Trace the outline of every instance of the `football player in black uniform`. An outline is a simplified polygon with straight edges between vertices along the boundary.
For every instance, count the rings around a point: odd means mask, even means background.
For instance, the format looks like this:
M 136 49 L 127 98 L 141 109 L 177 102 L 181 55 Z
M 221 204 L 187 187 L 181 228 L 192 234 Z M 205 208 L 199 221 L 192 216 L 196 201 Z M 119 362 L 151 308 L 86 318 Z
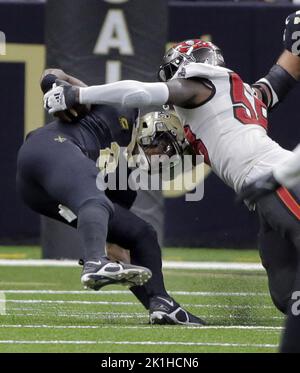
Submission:
M 88 108 L 82 105 L 77 105 L 73 108 L 57 113 L 58 119 L 28 134 L 25 142 L 19 150 L 17 169 L 17 188 L 26 204 L 35 211 L 75 227 L 79 233 L 83 252 L 83 268 L 81 280 L 84 286 L 97 290 L 108 284 L 126 284 L 150 312 L 150 323 L 167 324 L 203 325 L 203 321 L 184 310 L 176 301 L 169 296 L 165 289 L 162 272 L 161 252 L 156 233 L 152 226 L 135 215 L 129 210 L 136 196 L 136 192 L 129 189 L 123 190 L 101 190 L 97 184 L 100 175 L 96 163 L 100 151 L 116 150 L 131 144 L 136 122 L 138 118 L 138 110 L 104 105 L 98 105 Z M 45 70 L 41 82 L 41 87 L 45 93 L 58 78 L 81 87 L 85 84 L 59 70 Z M 106 241 L 117 245 L 130 251 L 131 263 L 113 262 L 105 254 Z

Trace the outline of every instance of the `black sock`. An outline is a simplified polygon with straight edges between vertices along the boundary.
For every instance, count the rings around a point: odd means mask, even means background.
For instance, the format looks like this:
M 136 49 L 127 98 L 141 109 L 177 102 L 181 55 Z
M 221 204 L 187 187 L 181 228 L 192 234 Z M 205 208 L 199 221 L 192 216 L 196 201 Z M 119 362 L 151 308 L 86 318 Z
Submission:
M 79 210 L 78 215 L 78 222 L 77 229 L 80 235 L 81 243 L 83 248 L 84 258 L 85 261 L 99 261 L 102 257 L 106 255 L 105 250 L 108 226 L 108 222 L 110 217 L 110 210 L 101 201 L 95 199 L 91 199 L 84 203 Z
M 164 284 L 162 271 L 161 250 L 157 238 L 157 234 L 150 224 L 147 223 L 128 210 L 116 204 L 115 205 L 115 213 L 109 224 L 108 241 L 112 243 L 115 243 L 124 248 L 130 250 L 131 264 L 142 266 L 149 268 L 152 272 L 152 277 L 144 286 L 131 288 L 131 291 L 148 310 L 150 298 L 156 295 L 159 295 L 168 297 Z
M 150 297 L 158 295 L 165 296 L 169 296 L 165 288 L 162 270 L 161 250 L 157 239 L 156 232 L 152 228 L 144 231 L 143 235 L 139 239 L 135 247 L 130 251 L 132 264 L 144 266 L 148 268 L 152 271 L 152 276 L 150 280 L 143 286 L 148 296 L 148 301 Z M 141 291 L 137 290 L 135 294 L 137 296 L 143 293 L 142 288 Z
M 130 290 L 134 295 L 142 304 L 148 311 L 150 303 L 150 298 L 148 294 L 147 290 L 145 287 L 145 285 L 141 286 L 135 286 L 130 288 Z

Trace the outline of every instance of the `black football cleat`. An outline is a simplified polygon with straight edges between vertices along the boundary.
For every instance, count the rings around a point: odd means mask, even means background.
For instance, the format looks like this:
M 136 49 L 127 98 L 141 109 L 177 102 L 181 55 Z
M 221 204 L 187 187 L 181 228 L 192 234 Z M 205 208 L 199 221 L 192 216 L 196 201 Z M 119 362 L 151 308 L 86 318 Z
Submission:
M 165 297 L 155 296 L 150 301 L 149 313 L 150 319 L 150 324 L 171 325 L 200 326 L 205 325 L 205 322 L 199 318 L 191 314 L 187 311 L 182 308 L 174 299 Z
M 152 272 L 147 268 L 139 266 L 124 263 L 120 262 L 113 262 L 104 258 L 97 262 L 89 261 L 85 262 L 84 265 L 81 277 L 81 282 L 86 288 L 90 288 L 94 290 L 98 290 L 107 285 L 114 284 L 119 284 L 124 285 L 129 287 L 136 286 L 141 286 L 145 284 L 152 276 Z

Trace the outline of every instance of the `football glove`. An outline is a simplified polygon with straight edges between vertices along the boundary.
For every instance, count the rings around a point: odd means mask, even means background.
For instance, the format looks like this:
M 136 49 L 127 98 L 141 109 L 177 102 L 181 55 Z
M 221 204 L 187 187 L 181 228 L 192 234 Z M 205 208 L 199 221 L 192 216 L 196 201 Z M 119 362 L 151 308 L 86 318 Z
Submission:
M 284 48 L 291 52 L 293 54 L 297 56 L 300 56 L 300 11 L 296 11 L 295 13 L 289 15 L 286 20 L 286 25 L 283 37 Z
M 75 105 L 79 103 L 79 87 L 75 87 L 64 81 L 57 79 L 51 90 L 47 92 L 44 96 L 44 108 L 51 114 L 71 108 Z
M 245 199 L 249 204 L 253 204 L 255 203 L 263 197 L 267 195 L 276 191 L 280 186 L 280 185 L 274 177 L 272 173 L 270 175 L 270 173 L 260 178 L 248 186 L 237 196 L 236 201 L 238 203 L 242 203 Z

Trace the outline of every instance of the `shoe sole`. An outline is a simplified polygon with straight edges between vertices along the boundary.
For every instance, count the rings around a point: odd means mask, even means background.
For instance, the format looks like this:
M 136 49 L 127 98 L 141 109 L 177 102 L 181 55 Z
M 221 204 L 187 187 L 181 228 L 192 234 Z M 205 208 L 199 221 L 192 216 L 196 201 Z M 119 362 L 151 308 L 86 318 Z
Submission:
M 177 320 L 176 321 L 172 318 L 169 317 L 167 313 L 159 311 L 155 311 L 151 314 L 150 315 L 149 320 L 150 324 L 155 325 L 176 325 L 191 326 L 200 327 L 205 325 L 206 324 L 187 322 L 181 322 Z
M 133 268 L 129 268 L 115 274 L 114 273 L 106 274 L 106 275 L 94 273 L 92 274 L 86 274 L 82 276 L 81 281 L 84 286 L 91 289 L 98 290 L 107 285 L 114 284 L 118 284 L 129 287 L 137 286 L 141 286 L 148 282 L 152 275 L 151 271 L 145 268 L 141 269 Z

